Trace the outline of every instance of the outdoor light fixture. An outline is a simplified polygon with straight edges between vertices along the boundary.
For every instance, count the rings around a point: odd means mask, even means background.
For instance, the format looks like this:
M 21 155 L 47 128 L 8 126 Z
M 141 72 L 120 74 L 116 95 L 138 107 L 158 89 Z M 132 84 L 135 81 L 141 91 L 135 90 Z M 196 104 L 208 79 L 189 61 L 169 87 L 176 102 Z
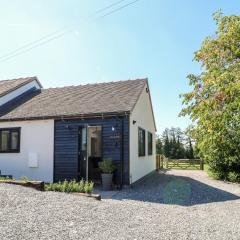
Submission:
M 115 126 L 112 126 L 112 131 L 115 131 L 118 127 L 118 123 L 116 123 Z
M 133 120 L 133 125 L 137 124 L 136 123 L 136 120 Z

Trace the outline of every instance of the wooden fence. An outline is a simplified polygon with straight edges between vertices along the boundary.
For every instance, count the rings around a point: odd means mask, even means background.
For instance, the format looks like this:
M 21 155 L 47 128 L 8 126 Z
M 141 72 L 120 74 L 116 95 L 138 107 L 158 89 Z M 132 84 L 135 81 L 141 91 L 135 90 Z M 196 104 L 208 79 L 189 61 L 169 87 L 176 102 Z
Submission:
M 200 159 L 170 159 L 166 158 L 162 155 L 156 155 L 156 169 L 158 170 L 164 168 L 169 169 L 167 168 L 180 169 L 197 169 L 204 170 L 204 161 Z
M 164 156 L 159 154 L 157 154 L 156 157 L 156 169 L 158 170 L 163 168 L 164 166 Z

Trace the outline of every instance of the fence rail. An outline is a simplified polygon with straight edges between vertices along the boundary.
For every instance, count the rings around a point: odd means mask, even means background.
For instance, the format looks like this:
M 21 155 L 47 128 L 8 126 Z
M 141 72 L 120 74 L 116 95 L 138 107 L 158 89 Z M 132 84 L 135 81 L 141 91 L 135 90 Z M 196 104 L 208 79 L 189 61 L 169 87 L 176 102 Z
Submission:
M 156 155 L 156 169 L 158 170 L 164 168 L 172 168 L 185 169 L 189 169 L 189 168 L 193 169 L 197 169 L 204 170 L 204 161 L 200 159 L 170 159 L 166 158 L 162 155 Z

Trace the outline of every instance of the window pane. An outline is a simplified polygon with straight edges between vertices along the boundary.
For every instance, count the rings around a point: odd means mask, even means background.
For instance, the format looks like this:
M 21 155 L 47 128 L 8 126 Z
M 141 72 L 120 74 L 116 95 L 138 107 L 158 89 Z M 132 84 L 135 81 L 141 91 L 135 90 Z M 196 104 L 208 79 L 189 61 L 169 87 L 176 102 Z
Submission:
M 82 130 L 82 134 L 81 132 L 82 136 L 82 138 L 81 142 L 82 140 L 81 145 L 82 143 L 81 150 L 84 151 L 85 151 L 87 146 L 87 137 L 86 133 L 87 135 L 86 129 L 87 131 L 86 127 L 83 127 Z
M 8 151 L 9 149 L 8 142 L 9 144 L 9 131 L 1 131 L 1 143 L 0 150 L 3 151 Z
M 144 130 L 140 128 L 139 127 L 138 134 L 138 138 L 139 156 L 145 156 L 145 130 Z
M 17 136 L 19 136 L 17 131 L 13 131 L 11 134 L 11 149 L 13 150 L 17 150 L 18 148 L 18 143 L 19 137 Z
M 152 142 L 152 133 L 148 132 L 148 155 L 152 155 L 152 145 L 153 147 Z
M 87 128 L 89 129 L 88 135 L 89 141 L 88 147 L 89 145 L 89 152 L 88 150 L 89 156 L 94 157 L 101 157 L 101 149 L 102 145 L 101 142 L 102 130 L 100 126 L 93 126 L 95 127 L 91 127 Z
M 0 131 L 0 152 L 5 153 L 5 152 L 10 153 L 12 152 L 15 153 L 20 151 L 20 132 L 20 128 L 1 128 Z

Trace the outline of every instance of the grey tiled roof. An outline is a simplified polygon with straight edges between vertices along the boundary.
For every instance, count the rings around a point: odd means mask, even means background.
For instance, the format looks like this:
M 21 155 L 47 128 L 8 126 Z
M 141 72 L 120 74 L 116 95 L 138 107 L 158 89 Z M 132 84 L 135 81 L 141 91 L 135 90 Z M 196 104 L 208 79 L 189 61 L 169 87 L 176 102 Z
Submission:
M 35 77 L 28 77 L 26 78 L 21 78 L 10 80 L 1 80 L 0 83 L 0 97 L 1 97 L 14 90 L 32 81 L 38 79 Z
M 99 115 L 105 113 L 114 113 L 112 114 L 127 112 L 131 111 L 134 107 L 148 79 L 138 79 L 136 80 L 131 80 L 114 82 L 91 84 L 58 88 L 42 89 L 35 92 L 31 95 L 26 96 L 19 100 L 4 107 L 4 109 L 0 109 L 0 120 L 13 119 L 49 118 L 82 116 L 93 115 Z

